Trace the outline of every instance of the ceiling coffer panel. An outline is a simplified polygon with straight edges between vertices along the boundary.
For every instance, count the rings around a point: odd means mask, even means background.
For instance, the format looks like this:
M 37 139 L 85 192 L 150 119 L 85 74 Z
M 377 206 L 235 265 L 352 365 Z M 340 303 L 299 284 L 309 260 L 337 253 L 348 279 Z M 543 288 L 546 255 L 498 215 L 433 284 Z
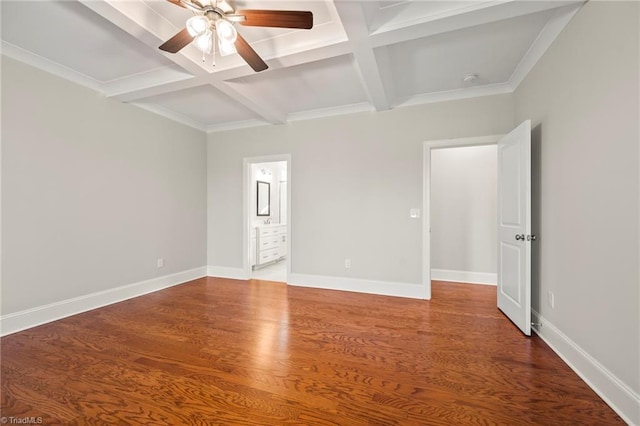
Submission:
M 386 46 L 377 49 L 379 55 L 384 49 L 389 61 L 396 93 L 401 99 L 424 94 L 468 88 L 470 83 L 463 80 L 466 75 L 472 74 L 477 77 L 472 84 L 477 85 L 490 85 L 506 83 L 548 20 L 551 12 L 546 11 L 464 29 Z
M 200 86 L 143 99 L 138 103 L 149 105 L 155 105 L 164 110 L 169 110 L 181 115 L 189 117 L 204 126 L 213 123 L 243 122 L 258 119 L 258 116 L 226 95 L 212 87 L 213 86 Z
M 271 72 L 267 74 L 256 74 L 230 81 L 231 86 L 240 86 L 251 89 L 272 103 L 274 107 L 287 113 L 303 112 L 338 107 L 365 102 L 367 99 L 350 54 L 316 62 L 292 67 Z
M 174 64 L 160 53 L 151 49 L 138 39 L 117 27 L 79 2 L 71 1 L 0 1 L 3 41 L 52 62 L 75 71 L 101 83 L 105 83 L 169 66 Z

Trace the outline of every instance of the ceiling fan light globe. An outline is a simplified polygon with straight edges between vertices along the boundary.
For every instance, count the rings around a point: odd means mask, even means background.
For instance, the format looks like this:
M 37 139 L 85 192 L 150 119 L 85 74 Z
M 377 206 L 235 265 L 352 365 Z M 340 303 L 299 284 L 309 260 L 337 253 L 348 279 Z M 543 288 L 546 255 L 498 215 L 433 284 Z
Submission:
M 219 51 L 221 56 L 226 56 L 237 53 L 237 50 L 234 44 L 225 42 L 218 38 L 218 43 Z
M 223 42 L 228 44 L 232 44 L 236 41 L 237 37 L 237 32 L 234 26 L 229 22 L 225 20 L 219 20 L 216 24 L 216 32 L 219 39 Z
M 198 36 L 194 38 L 193 42 L 198 49 L 204 53 L 208 54 L 212 52 L 213 43 L 212 36 L 212 31 L 206 31 L 205 33 Z
M 206 17 L 202 16 L 193 16 L 186 21 L 186 26 L 187 30 L 192 37 L 197 37 L 203 35 L 209 31 L 209 21 Z

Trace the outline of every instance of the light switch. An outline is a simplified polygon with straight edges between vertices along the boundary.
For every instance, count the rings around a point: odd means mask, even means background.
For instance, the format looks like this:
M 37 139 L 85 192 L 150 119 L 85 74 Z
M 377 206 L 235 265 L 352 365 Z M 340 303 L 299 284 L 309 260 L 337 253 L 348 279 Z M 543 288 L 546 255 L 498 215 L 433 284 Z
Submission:
M 413 209 L 410 209 L 410 218 L 420 218 L 420 209 L 415 208 L 411 208 Z

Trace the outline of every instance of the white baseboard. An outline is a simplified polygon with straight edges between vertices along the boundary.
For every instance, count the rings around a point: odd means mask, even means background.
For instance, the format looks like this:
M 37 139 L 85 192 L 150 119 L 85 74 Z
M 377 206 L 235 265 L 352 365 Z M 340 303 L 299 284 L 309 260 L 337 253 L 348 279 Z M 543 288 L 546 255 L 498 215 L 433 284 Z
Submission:
M 21 311 L 1 316 L 0 321 L 0 335 L 4 336 L 10 334 L 87 311 L 160 290 L 206 276 L 206 267 L 197 268 L 147 280 L 74 298 L 61 301 Z
M 287 284 L 296 286 L 345 291 L 411 298 L 420 299 L 426 299 L 426 290 L 422 284 L 401 283 L 342 277 L 323 276 L 293 273 L 291 273 L 288 278 Z
M 497 273 L 485 273 L 479 272 L 461 271 L 438 269 L 431 269 L 431 280 L 459 282 L 473 284 L 493 285 L 497 285 Z
M 227 267 L 213 266 L 209 265 L 207 268 L 207 275 L 213 277 L 226 278 L 230 279 L 247 280 L 251 278 L 247 274 L 243 268 Z
M 532 321 L 541 325 L 532 329 L 555 352 L 577 374 L 626 422 L 631 425 L 640 425 L 640 396 L 562 332 L 532 308 Z

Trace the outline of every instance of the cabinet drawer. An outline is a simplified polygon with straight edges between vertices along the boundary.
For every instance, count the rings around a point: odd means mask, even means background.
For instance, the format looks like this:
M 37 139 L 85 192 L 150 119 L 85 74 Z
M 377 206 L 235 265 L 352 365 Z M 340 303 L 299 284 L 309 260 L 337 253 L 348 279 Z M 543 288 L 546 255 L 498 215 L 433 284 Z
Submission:
M 267 236 L 265 237 L 261 237 L 259 240 L 259 250 L 264 250 L 278 247 L 279 245 L 280 240 L 281 236 Z
M 273 249 L 265 250 L 260 252 L 259 255 L 258 264 L 262 264 L 273 261 L 279 259 L 280 255 L 278 250 L 279 249 L 275 248 Z
M 280 227 L 271 227 L 267 228 L 259 228 L 259 236 L 261 237 L 274 236 L 279 234 L 280 232 Z

